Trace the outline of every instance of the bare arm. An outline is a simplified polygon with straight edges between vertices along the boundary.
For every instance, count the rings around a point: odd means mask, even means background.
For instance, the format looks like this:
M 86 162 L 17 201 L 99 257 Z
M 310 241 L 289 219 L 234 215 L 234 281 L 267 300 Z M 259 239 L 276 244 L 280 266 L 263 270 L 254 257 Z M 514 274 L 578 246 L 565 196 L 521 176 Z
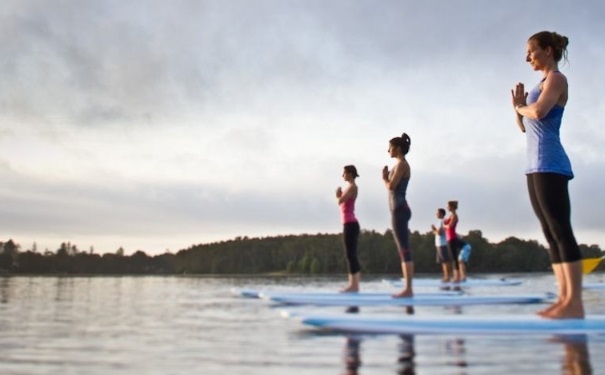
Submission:
M 525 127 L 522 120 L 523 118 L 523 116 L 521 114 L 517 113 L 516 116 L 516 122 L 520 130 L 524 133 L 526 132 Z
M 516 118 L 516 122 L 518 126 L 523 133 L 525 132 L 525 127 L 523 123 L 523 116 L 518 112 L 518 108 L 526 105 L 526 99 L 529 93 L 525 92 L 523 83 L 519 83 L 515 86 L 515 90 L 511 90 L 512 102 L 513 106 L 515 110 Z
M 409 165 L 406 160 L 401 160 L 395 167 L 395 169 L 390 179 L 388 175 L 388 170 L 386 166 L 384 167 L 383 172 L 383 180 L 387 189 L 392 191 L 397 187 L 402 178 L 408 178 L 410 175 L 410 169 Z
M 431 225 L 432 232 L 436 235 L 441 235 L 443 232 L 443 228 L 441 227 L 437 228 L 435 225 Z
M 356 198 L 357 194 L 357 186 L 355 185 L 350 185 L 345 191 L 340 194 L 337 193 L 337 196 L 338 204 L 341 204 L 352 198 Z
M 567 94 L 568 86 L 566 78 L 563 74 L 555 73 L 550 73 L 542 84 L 542 91 L 537 101 L 528 105 L 523 105 L 523 103 L 518 103 L 514 106 L 519 115 L 533 119 L 541 119 L 557 104 L 564 106 L 567 101 Z
M 452 213 L 448 221 L 443 223 L 445 228 L 455 227 L 456 224 L 458 220 L 457 214 L 456 213 Z

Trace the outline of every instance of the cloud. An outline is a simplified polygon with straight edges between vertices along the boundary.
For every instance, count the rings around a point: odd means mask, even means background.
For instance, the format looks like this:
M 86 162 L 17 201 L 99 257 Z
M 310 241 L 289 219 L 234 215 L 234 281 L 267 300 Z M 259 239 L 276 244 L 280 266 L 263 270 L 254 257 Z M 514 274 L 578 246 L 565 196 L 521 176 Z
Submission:
M 363 228 L 382 230 L 390 226 L 385 192 L 380 180 L 380 168 L 391 163 L 386 153 L 387 140 L 405 131 L 412 136 L 410 202 L 413 212 L 412 229 L 428 230 L 436 208 L 455 197 L 461 202 L 461 230 L 481 229 L 488 238 L 500 239 L 509 235 L 541 237 L 525 191 L 523 135 L 515 128 L 508 90 L 519 80 L 530 86 L 541 78 L 524 63 L 526 38 L 537 30 L 536 15 L 544 22 L 539 28 L 558 30 L 570 37 L 570 64 L 562 67 L 570 82 L 570 99 L 561 133 L 578 177 L 570 183 L 574 221 L 579 240 L 603 241 L 598 229 L 603 226 L 600 172 L 604 167 L 600 116 L 605 104 L 597 94 L 604 74 L 593 68 L 605 61 L 596 41 L 605 29 L 599 17 L 605 6 L 594 0 L 579 6 L 565 1 L 497 4 L 479 1 L 449 3 L 384 1 L 379 4 L 366 1 L 187 1 L 57 1 L 52 8 L 44 0 L 4 1 L 0 6 L 0 78 L 0 129 L 1 223 L 7 235 L 40 241 L 75 240 L 109 249 L 124 245 L 156 252 L 234 236 L 340 231 L 333 193 L 345 164 L 356 164 L 361 174 L 358 212 Z

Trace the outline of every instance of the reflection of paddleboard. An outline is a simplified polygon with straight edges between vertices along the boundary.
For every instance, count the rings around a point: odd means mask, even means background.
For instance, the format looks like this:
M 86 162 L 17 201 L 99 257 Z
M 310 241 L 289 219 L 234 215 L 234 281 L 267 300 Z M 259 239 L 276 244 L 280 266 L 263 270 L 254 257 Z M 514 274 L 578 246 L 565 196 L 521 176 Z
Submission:
M 273 302 L 291 305 L 339 306 L 456 306 L 477 305 L 500 304 L 525 304 L 546 302 L 554 297 L 554 294 L 531 295 L 477 296 L 459 295 L 461 296 L 429 296 L 415 295 L 414 297 L 400 298 L 395 298 L 391 296 L 362 296 L 348 293 L 348 295 L 336 298 L 328 296 L 298 295 L 290 295 L 284 294 L 271 296 L 270 294 L 266 298 Z M 264 298 L 261 293 L 261 298 Z
M 449 282 L 444 282 L 439 279 L 426 279 L 416 278 L 412 280 L 414 286 L 455 287 L 492 286 L 508 286 L 519 285 L 524 281 L 517 279 L 468 279 L 462 282 L 457 283 Z M 403 284 L 402 280 L 385 280 L 383 281 L 394 286 L 401 287 Z
M 495 316 L 463 315 L 427 316 L 403 315 L 367 315 L 342 313 L 338 314 L 308 314 L 289 311 L 284 311 L 281 315 L 298 320 L 305 324 L 324 329 L 361 333 L 408 334 L 571 334 L 605 334 L 605 315 L 590 315 L 583 319 L 548 319 L 535 315 L 499 315 Z

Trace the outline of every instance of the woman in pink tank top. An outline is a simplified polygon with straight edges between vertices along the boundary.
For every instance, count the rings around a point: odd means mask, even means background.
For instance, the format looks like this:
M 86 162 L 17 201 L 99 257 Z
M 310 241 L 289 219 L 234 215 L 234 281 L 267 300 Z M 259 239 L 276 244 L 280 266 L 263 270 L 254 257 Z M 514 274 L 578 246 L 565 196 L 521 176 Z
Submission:
M 463 281 L 460 275 L 458 258 L 459 252 L 463 244 L 456 232 L 456 227 L 458 223 L 458 214 L 457 216 L 458 201 L 449 201 L 447 204 L 447 210 L 451 213 L 444 221 L 444 225 L 448 249 L 453 260 L 452 264 L 453 276 L 453 282 L 458 282 Z
M 360 231 L 360 227 L 354 213 L 355 207 L 355 202 L 358 193 L 358 189 L 355 180 L 358 176 L 355 165 L 346 165 L 344 169 L 342 177 L 349 184 L 344 190 L 339 186 L 336 190 L 336 195 L 337 201 L 340 207 L 341 219 L 343 226 L 343 236 L 344 248 L 348 266 L 348 285 L 340 291 L 342 292 L 358 292 L 360 280 L 360 266 L 357 253 L 358 238 Z

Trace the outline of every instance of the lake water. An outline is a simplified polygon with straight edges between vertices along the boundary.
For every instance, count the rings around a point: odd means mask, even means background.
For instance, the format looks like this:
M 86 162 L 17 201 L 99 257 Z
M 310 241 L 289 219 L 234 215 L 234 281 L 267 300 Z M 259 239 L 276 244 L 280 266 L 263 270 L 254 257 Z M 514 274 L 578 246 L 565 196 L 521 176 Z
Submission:
M 268 277 L 8 277 L 0 278 L 0 374 L 204 374 L 489 374 L 605 374 L 605 335 L 571 339 L 540 335 L 467 336 L 463 335 L 419 335 L 413 336 L 377 335 L 349 336 L 344 334 L 322 333 L 281 317 L 277 308 L 260 300 L 240 298 L 231 293 L 232 288 L 311 290 L 335 291 L 343 285 L 344 277 L 300 278 Z M 504 277 L 525 279 L 521 286 L 469 288 L 471 294 L 510 294 L 554 291 L 552 275 L 535 275 L 484 275 L 480 277 Z M 416 314 L 506 314 L 533 313 L 543 305 L 503 305 L 499 306 L 474 306 L 455 309 L 439 307 L 416 307 Z M 605 315 L 605 290 L 584 292 L 587 313 Z M 392 290 L 377 277 L 363 283 L 365 291 Z M 396 307 L 364 308 L 362 313 L 397 312 Z M 585 281 L 596 282 L 605 277 L 591 273 Z M 338 311 L 343 309 L 327 307 L 326 311 Z

